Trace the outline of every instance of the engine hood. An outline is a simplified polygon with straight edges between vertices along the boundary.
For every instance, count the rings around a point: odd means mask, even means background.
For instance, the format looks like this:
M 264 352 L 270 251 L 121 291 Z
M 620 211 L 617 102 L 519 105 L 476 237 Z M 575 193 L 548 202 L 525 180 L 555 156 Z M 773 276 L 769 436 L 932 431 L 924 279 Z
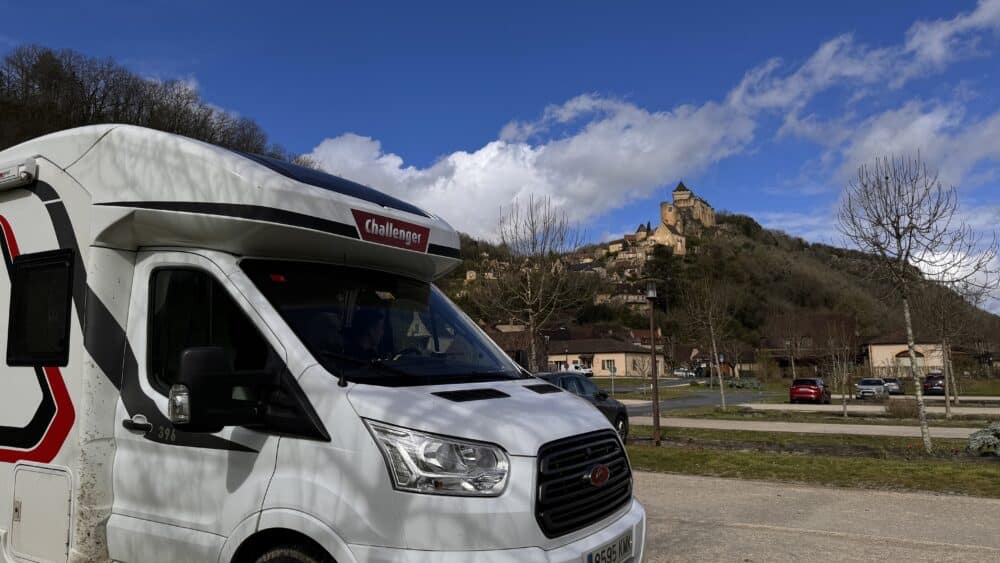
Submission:
M 406 387 L 383 387 L 371 385 L 353 385 L 348 397 L 354 409 L 362 417 L 421 431 L 497 444 L 513 456 L 535 456 L 540 446 L 553 440 L 612 427 L 606 418 L 591 404 L 568 392 L 539 394 L 526 386 L 547 384 L 541 380 L 524 380 L 483 383 Z M 509 395 L 486 399 L 457 401 L 437 395 L 441 393 L 471 390 L 494 390 Z

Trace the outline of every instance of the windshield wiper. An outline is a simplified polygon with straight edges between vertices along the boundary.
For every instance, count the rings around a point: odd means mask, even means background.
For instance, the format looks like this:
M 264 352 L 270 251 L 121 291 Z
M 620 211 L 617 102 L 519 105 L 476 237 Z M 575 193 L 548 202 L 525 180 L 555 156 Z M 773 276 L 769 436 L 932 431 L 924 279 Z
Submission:
M 386 364 L 385 360 L 381 359 L 365 360 L 349 355 L 335 352 L 323 351 L 318 354 L 325 358 L 350 362 L 358 367 L 370 367 L 382 373 L 396 376 L 411 377 L 413 374 Z M 342 386 L 346 386 L 346 376 L 343 369 L 338 367 L 339 374 L 338 377 Z

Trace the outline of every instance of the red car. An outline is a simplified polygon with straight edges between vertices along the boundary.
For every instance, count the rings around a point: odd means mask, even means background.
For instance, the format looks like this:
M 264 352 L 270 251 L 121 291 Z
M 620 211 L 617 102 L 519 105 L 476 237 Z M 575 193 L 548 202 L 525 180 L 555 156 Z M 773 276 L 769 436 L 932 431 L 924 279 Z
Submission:
M 923 383 L 923 393 L 926 395 L 945 395 L 945 386 L 944 375 L 937 373 L 932 373 L 927 375 Z
M 802 378 L 800 379 L 795 379 L 790 387 L 789 394 L 790 403 L 805 402 L 811 402 L 827 404 L 831 404 L 831 392 L 821 378 Z

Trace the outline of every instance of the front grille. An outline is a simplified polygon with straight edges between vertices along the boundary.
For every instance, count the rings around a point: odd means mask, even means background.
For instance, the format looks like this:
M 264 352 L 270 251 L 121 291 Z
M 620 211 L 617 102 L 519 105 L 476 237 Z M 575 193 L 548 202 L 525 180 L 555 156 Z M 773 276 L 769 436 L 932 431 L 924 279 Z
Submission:
M 540 448 L 538 456 L 538 481 L 535 512 L 537 521 L 543 533 L 550 539 L 581 529 L 610 515 L 628 503 L 632 496 L 632 479 L 627 459 L 619 438 L 615 432 L 608 430 L 585 434 L 548 443 Z M 593 468 L 600 464 L 607 466 L 610 474 L 607 482 L 600 486 L 592 485 L 589 477 Z

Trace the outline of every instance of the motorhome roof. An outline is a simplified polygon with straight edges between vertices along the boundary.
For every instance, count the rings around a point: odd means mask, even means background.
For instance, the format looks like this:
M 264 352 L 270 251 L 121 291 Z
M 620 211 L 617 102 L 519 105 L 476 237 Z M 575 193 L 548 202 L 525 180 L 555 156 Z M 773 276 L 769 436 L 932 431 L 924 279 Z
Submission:
M 0 153 L 0 163 L 37 156 L 68 172 L 86 190 L 93 207 L 91 232 L 95 244 L 126 248 L 173 245 L 207 247 L 243 255 L 260 255 L 344 262 L 395 270 L 399 266 L 417 277 L 437 278 L 458 264 L 458 234 L 443 220 L 408 203 L 368 187 L 321 172 L 254 155 L 245 155 L 178 135 L 130 125 L 100 125 L 67 130 L 23 143 Z

